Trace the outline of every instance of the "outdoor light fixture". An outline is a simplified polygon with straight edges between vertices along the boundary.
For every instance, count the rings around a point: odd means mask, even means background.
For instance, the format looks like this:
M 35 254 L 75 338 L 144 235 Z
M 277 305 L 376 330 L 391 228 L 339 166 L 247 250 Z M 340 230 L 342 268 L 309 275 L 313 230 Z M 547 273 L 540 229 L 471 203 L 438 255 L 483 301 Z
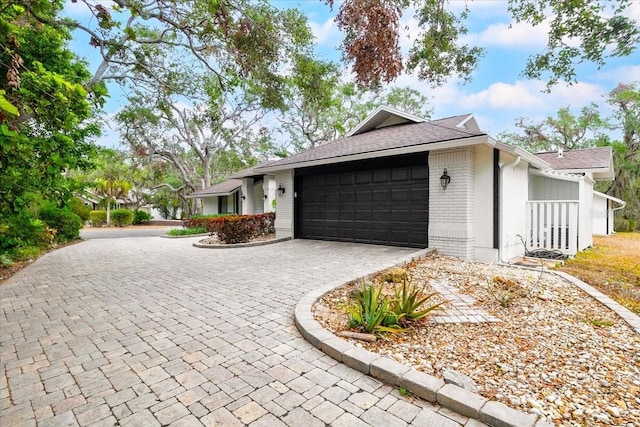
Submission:
M 246 196 L 245 195 L 241 193 L 241 195 L 240 196 L 242 200 L 246 200 Z
M 268 195 L 266 194 L 263 195 L 263 196 L 265 200 L 268 199 Z
M 280 197 L 285 193 L 285 188 L 283 184 L 281 183 L 280 183 L 277 188 L 278 193 Z
M 451 180 L 450 176 L 449 176 L 446 168 L 445 167 L 443 174 L 440 178 L 440 182 L 443 189 L 444 190 L 446 190 Z

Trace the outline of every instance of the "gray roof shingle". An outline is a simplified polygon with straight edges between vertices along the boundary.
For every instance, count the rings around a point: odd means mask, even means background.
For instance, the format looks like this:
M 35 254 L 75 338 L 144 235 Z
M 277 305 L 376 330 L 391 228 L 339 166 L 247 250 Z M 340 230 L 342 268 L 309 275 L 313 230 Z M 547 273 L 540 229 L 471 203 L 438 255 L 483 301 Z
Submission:
M 192 197 L 215 196 L 220 196 L 229 195 L 239 189 L 242 185 L 242 179 L 230 179 L 228 180 L 205 188 L 192 193 L 187 197 L 194 198 Z
M 435 122 L 422 122 L 396 125 L 373 130 L 367 132 L 330 141 L 315 148 L 268 164 L 263 167 L 283 166 L 288 165 L 293 167 L 298 164 L 308 162 L 382 151 L 399 148 L 423 145 L 484 135 L 482 132 L 473 132 L 459 128 L 454 128 Z M 255 169 L 260 170 L 263 165 Z
M 558 151 L 537 153 L 536 156 L 549 163 L 554 170 L 577 170 L 608 169 L 612 161 L 612 151 L 611 147 L 593 147 L 595 148 L 577 149 L 564 151 L 562 157 L 558 157 Z

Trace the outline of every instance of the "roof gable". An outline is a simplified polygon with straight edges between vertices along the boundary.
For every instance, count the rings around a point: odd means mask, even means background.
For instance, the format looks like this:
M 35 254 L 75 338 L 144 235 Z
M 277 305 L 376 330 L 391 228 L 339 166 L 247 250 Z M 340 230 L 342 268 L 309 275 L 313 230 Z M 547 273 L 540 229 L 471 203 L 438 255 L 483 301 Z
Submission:
M 434 120 L 430 122 L 454 128 L 459 128 L 470 131 L 475 132 L 479 132 L 481 131 L 473 114 L 465 114 Z
M 400 124 L 425 122 L 426 119 L 386 106 L 380 106 L 345 136 L 348 137 L 364 133 L 372 130 Z

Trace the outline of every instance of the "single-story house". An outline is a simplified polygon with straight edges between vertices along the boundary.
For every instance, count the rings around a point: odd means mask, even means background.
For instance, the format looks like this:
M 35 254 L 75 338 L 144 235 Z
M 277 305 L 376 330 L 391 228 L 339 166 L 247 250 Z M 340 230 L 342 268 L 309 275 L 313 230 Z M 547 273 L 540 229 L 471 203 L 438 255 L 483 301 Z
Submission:
M 235 191 L 241 193 L 240 212 L 249 214 L 274 189 L 277 204 L 275 228 L 277 236 L 438 249 L 442 253 L 469 259 L 492 261 L 507 260 L 524 254 L 520 236 L 526 240 L 529 249 L 541 248 L 558 249 L 570 255 L 591 245 L 593 231 L 609 233 L 613 230 L 610 212 L 624 202 L 592 191 L 594 182 L 601 179 L 613 179 L 613 162 L 610 148 L 601 148 L 580 154 L 583 163 L 565 165 L 575 154 L 547 153 L 537 156 L 517 147 L 501 143 L 480 130 L 475 118 L 470 114 L 429 121 L 388 107 L 380 107 L 344 137 L 292 156 L 252 168 L 234 175 Z M 594 221 L 594 209 L 604 210 L 604 220 Z M 263 193 L 253 190 L 262 183 Z M 604 197 L 607 203 L 594 202 Z
M 224 213 L 241 214 L 256 214 L 275 211 L 276 197 L 275 179 L 273 175 L 266 175 L 260 174 L 252 175 L 254 168 L 248 168 L 233 175 L 230 179 L 194 192 L 185 197 L 196 198 L 202 200 L 202 213 L 206 215 Z M 241 175 L 242 179 L 234 178 Z

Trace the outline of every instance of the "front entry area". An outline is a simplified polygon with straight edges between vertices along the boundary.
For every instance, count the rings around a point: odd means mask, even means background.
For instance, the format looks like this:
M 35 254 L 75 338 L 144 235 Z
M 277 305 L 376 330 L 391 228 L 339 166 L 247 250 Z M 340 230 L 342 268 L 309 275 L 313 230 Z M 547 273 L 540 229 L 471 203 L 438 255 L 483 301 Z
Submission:
M 429 198 L 428 153 L 335 164 L 326 166 L 295 169 L 295 238 L 301 238 L 423 248 L 428 247 L 428 202 Z

